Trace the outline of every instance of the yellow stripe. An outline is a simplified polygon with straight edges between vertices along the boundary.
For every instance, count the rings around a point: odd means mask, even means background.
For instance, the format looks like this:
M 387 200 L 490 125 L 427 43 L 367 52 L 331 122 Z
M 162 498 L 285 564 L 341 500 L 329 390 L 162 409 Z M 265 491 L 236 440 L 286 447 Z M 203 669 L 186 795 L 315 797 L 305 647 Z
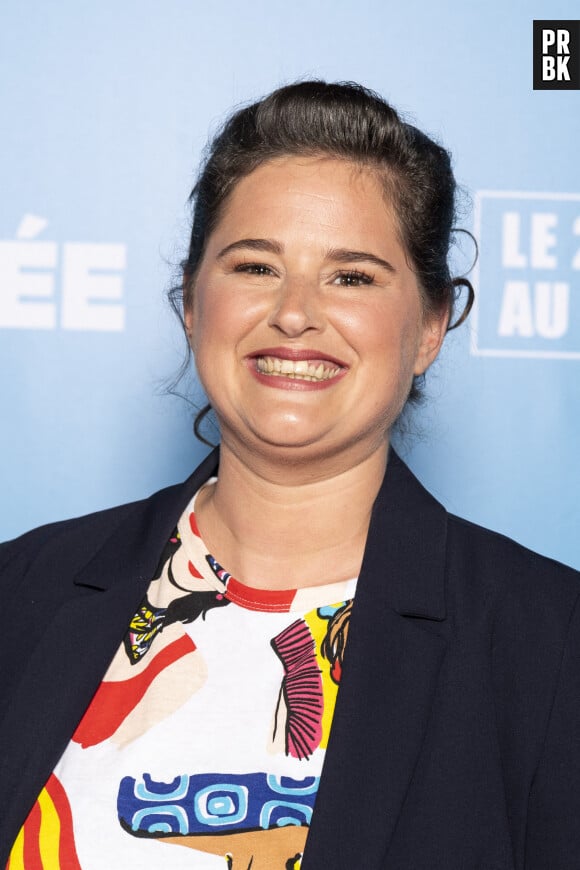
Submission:
M 321 674 L 323 696 L 322 733 L 319 748 L 326 749 L 331 728 L 337 696 L 338 688 L 330 676 L 330 663 L 321 655 L 321 648 L 328 626 L 328 620 L 318 616 L 317 610 L 313 610 L 305 615 L 304 619 L 308 626 L 315 641 L 315 655 Z
M 39 836 L 39 846 L 42 859 L 43 870 L 60 870 L 59 853 L 60 829 L 60 820 L 53 802 L 46 789 L 43 789 L 38 799 L 41 812 L 41 822 Z
M 24 865 L 24 825 L 20 831 L 12 848 L 9 859 L 8 870 L 25 870 Z

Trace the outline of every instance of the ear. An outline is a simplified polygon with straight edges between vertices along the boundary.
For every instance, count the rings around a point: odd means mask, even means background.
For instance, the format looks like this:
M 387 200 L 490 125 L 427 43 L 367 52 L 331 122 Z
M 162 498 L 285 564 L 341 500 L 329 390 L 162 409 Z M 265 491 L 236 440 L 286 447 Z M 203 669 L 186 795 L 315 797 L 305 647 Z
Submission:
M 191 306 L 186 309 L 184 309 L 183 318 L 187 335 L 190 340 L 191 338 L 194 327 L 194 315 Z
M 414 374 L 416 376 L 423 374 L 435 360 L 439 352 L 446 334 L 449 320 L 450 312 L 445 308 L 424 315 L 420 341 L 415 361 Z
M 182 293 L 183 305 L 183 319 L 188 340 L 191 345 L 193 335 L 195 328 L 195 317 L 192 288 L 189 282 L 191 280 L 184 276 L 183 283 L 183 289 Z

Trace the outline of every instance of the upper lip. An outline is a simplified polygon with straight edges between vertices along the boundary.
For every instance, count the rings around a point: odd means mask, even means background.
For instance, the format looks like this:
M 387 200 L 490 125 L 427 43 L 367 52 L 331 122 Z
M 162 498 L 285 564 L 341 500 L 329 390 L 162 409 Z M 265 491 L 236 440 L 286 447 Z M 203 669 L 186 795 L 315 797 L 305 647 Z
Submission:
M 312 360 L 326 361 L 342 368 L 348 368 L 347 363 L 323 351 L 313 348 L 304 348 L 272 347 L 270 348 L 264 348 L 250 354 L 249 358 L 268 357 L 274 357 L 293 361 Z

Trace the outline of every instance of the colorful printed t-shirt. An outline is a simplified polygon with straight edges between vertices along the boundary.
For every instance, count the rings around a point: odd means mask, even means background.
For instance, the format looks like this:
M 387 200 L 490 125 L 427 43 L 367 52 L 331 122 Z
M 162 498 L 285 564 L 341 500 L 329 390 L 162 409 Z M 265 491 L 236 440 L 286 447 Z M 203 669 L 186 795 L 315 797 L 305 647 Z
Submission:
M 161 558 L 160 565 L 112 663 L 72 739 L 23 826 L 11 853 L 8 870 L 78 870 L 111 870 L 122 867 L 159 867 L 202 870 L 246 869 L 297 870 L 311 820 L 338 687 L 356 580 L 295 590 L 272 591 L 252 588 L 237 581 L 207 552 L 195 521 L 195 497 L 184 513 Z

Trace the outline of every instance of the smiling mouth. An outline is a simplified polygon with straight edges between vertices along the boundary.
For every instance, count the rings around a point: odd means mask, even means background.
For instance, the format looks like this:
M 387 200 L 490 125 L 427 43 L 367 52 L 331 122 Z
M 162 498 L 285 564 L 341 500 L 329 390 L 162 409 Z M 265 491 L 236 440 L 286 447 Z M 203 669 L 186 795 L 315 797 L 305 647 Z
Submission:
M 342 371 L 341 367 L 322 360 L 298 360 L 284 359 L 272 356 L 260 356 L 255 358 L 256 370 L 261 374 L 274 377 L 280 377 L 303 381 L 318 382 L 328 381 L 336 377 Z

